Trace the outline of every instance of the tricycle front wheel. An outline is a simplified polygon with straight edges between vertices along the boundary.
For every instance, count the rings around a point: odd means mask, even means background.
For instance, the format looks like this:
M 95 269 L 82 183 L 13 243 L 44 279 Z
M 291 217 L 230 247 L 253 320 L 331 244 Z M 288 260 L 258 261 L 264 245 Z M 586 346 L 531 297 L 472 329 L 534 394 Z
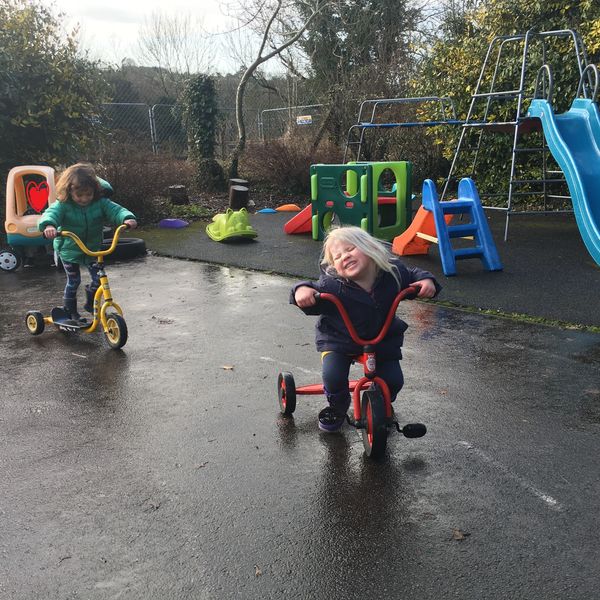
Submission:
M 128 336 L 128 332 L 125 320 L 120 314 L 112 313 L 106 316 L 106 320 L 107 328 L 105 332 L 107 344 L 113 349 L 119 349 L 123 347 L 127 341 Z
M 280 409 L 283 414 L 290 415 L 295 411 L 296 405 L 296 389 L 294 379 L 292 374 L 288 372 L 281 372 L 278 377 L 278 393 Z
M 26 316 L 26 325 L 29 332 L 33 335 L 39 335 L 44 331 L 45 325 L 44 319 L 42 313 L 38 311 L 29 311 Z
M 384 454 L 386 449 L 388 432 L 385 421 L 385 405 L 383 396 L 379 390 L 374 389 L 365 391 L 362 396 L 362 414 L 365 426 L 362 430 L 362 439 L 365 453 L 368 457 L 375 458 L 379 458 Z

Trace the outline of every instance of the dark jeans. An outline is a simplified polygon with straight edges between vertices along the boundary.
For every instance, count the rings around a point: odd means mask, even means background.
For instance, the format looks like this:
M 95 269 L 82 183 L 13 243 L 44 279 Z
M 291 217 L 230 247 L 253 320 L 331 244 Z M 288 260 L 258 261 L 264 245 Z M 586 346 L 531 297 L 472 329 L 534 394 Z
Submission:
M 339 414 L 346 413 L 350 405 L 350 395 L 348 381 L 350 367 L 352 363 L 352 357 L 343 354 L 332 352 L 322 353 L 322 376 L 326 394 L 329 403 Z M 399 360 L 391 360 L 385 361 L 377 360 L 377 373 L 387 384 L 390 390 L 392 403 L 403 386 L 404 380 Z
M 81 283 L 81 278 L 80 265 L 77 263 L 73 263 L 62 261 L 63 267 L 67 276 L 67 281 L 64 293 L 64 298 L 67 300 L 76 298 L 78 288 Z M 92 280 L 89 288 L 92 293 L 94 293 L 100 285 L 100 282 L 98 274 L 98 267 L 96 263 L 87 265 L 87 267 Z

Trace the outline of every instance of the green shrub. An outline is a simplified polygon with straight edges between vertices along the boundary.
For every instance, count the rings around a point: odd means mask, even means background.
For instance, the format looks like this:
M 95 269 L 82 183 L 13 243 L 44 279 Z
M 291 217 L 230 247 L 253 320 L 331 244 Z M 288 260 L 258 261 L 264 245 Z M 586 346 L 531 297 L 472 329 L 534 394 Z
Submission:
M 75 35 L 64 31 L 64 25 L 54 11 L 35 0 L 1 0 L 0 5 L 0 140 L 0 170 L 7 171 L 12 167 L 24 164 L 43 164 L 72 163 L 77 161 L 82 153 L 89 152 L 98 144 L 100 133 L 98 106 L 104 99 L 106 87 L 97 65 L 82 57 Z

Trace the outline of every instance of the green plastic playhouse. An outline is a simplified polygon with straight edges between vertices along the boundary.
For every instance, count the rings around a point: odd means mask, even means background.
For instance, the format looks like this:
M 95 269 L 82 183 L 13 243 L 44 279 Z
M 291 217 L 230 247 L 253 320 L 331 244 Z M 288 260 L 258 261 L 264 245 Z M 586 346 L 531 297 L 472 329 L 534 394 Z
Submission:
M 310 169 L 311 179 L 312 239 L 322 240 L 328 228 L 336 221 L 342 224 L 359 226 L 377 238 L 390 241 L 405 230 L 412 220 L 412 163 L 404 161 L 398 162 L 360 162 L 337 165 L 323 164 L 312 165 Z M 393 178 L 395 182 L 393 186 L 388 184 Z

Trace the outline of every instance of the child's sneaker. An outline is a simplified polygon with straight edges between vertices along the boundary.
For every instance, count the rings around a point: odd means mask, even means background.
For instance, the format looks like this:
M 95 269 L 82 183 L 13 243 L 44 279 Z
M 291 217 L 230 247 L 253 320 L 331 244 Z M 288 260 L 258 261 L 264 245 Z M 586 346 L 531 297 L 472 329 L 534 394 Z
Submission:
M 334 432 L 339 430 L 342 426 L 347 416 L 338 414 L 331 405 L 321 410 L 318 417 L 319 421 L 318 425 L 320 430 L 327 432 Z

